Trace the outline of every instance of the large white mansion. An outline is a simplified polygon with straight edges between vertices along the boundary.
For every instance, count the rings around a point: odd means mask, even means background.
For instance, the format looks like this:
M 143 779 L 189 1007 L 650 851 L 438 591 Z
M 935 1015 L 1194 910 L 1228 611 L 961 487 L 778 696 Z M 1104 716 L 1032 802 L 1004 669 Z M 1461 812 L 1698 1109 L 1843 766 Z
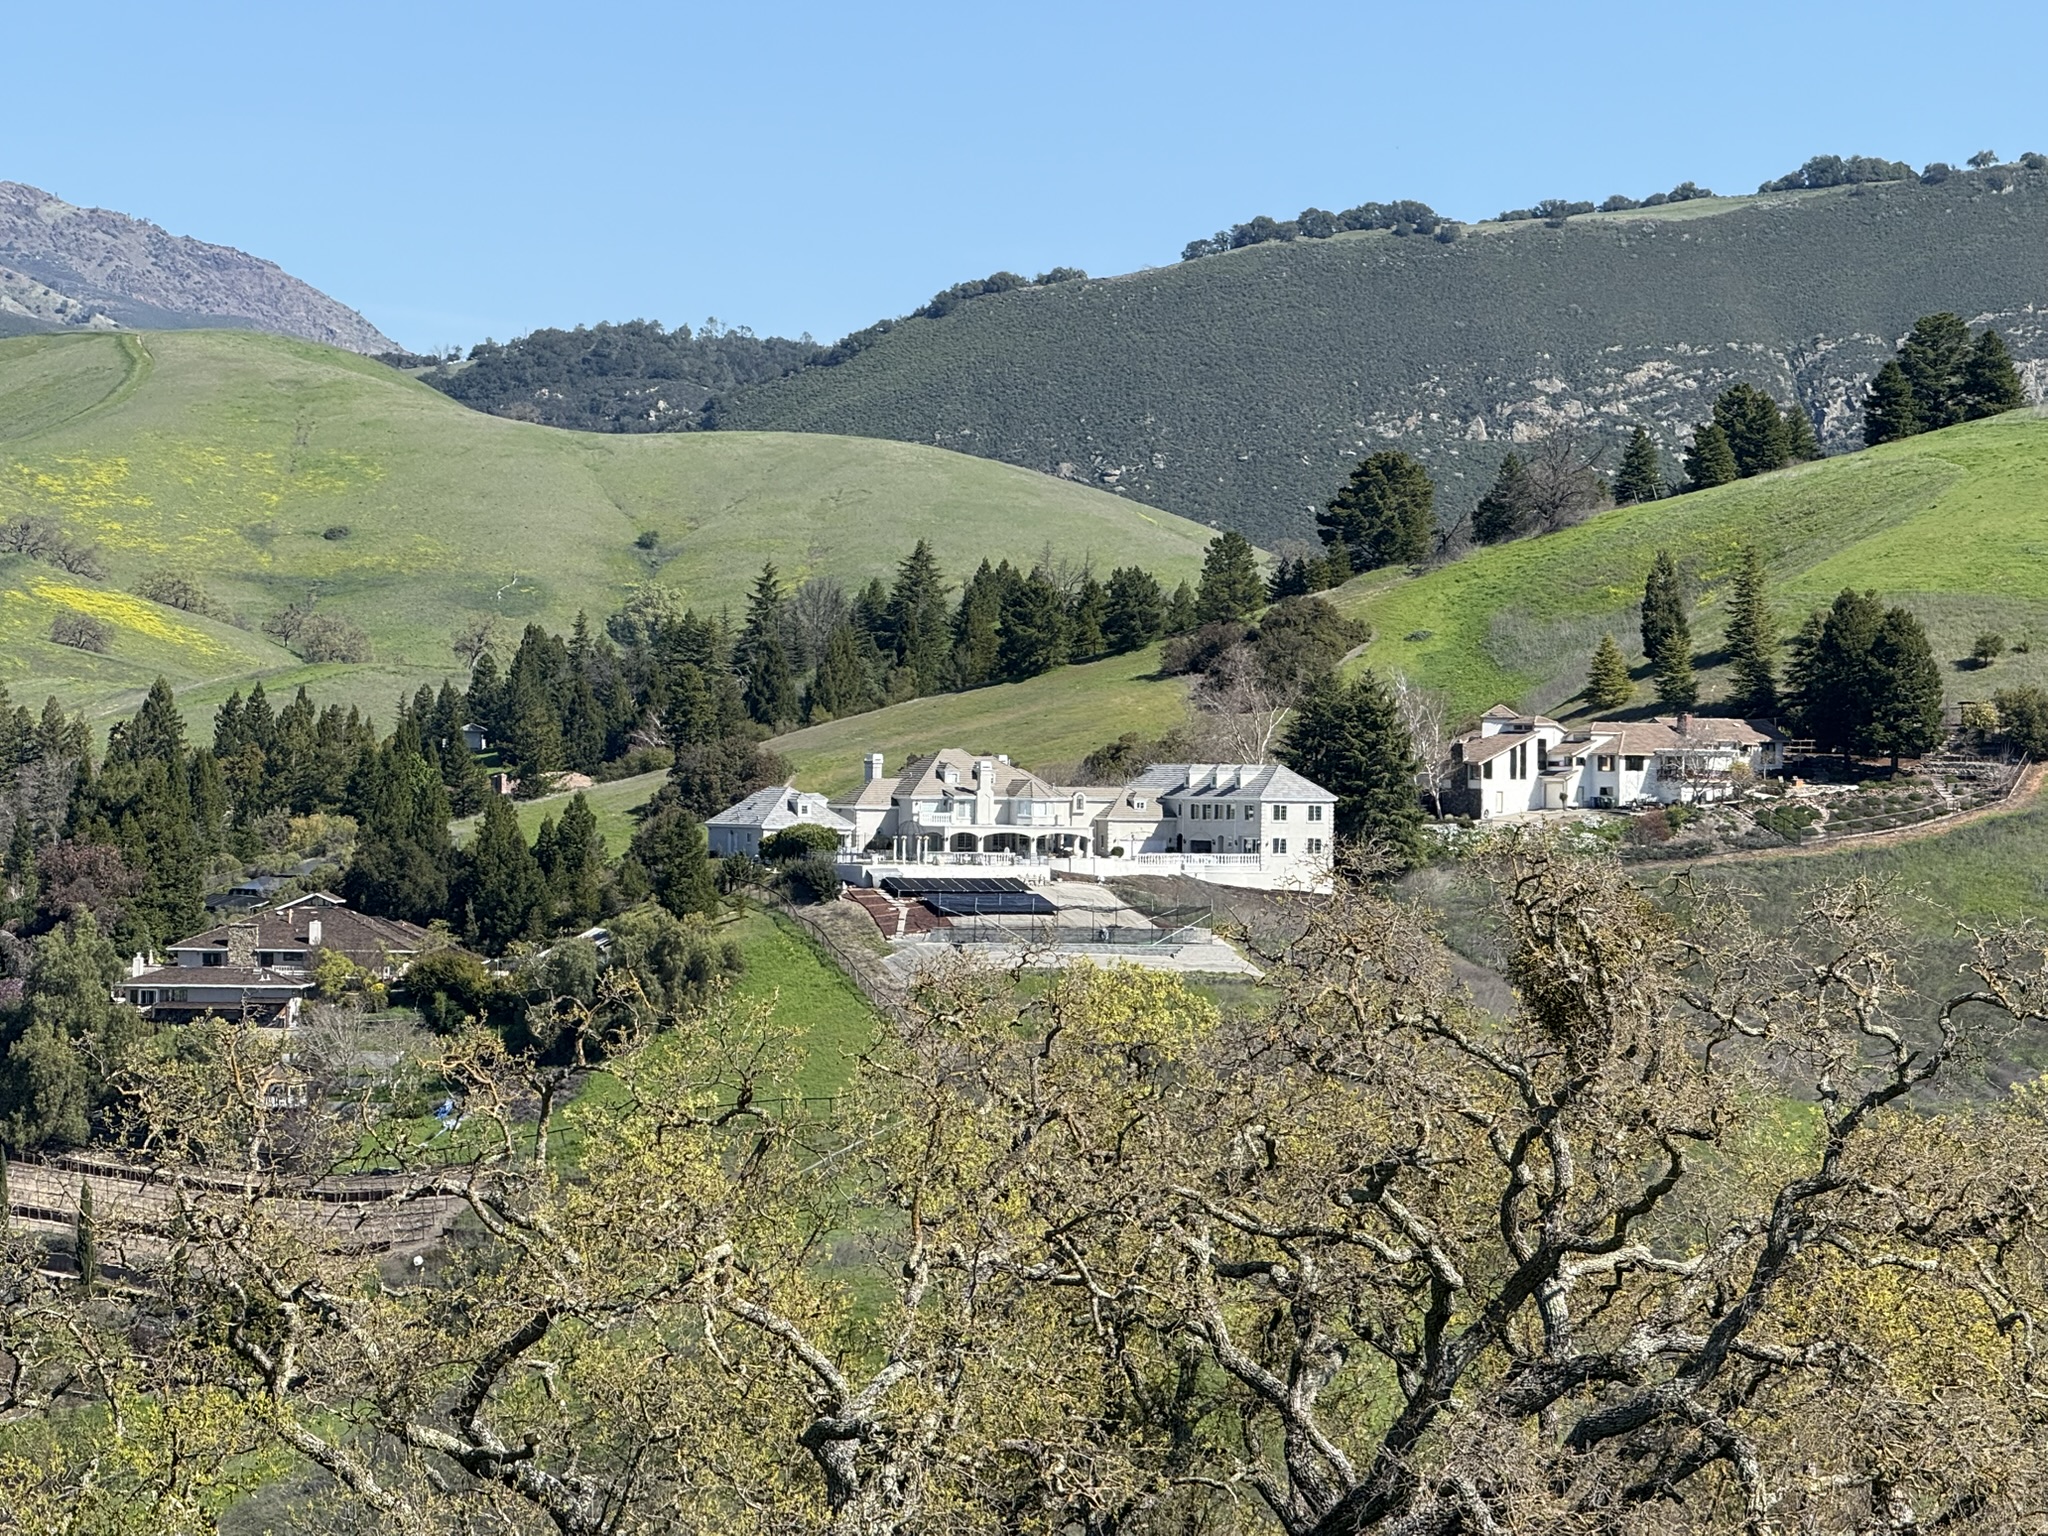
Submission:
M 1727 798 L 1754 777 L 1782 765 L 1782 741 L 1770 731 L 1748 721 L 1683 714 L 1635 722 L 1597 721 L 1570 728 L 1541 715 L 1524 715 L 1498 704 L 1483 715 L 1477 730 L 1455 738 L 1451 749 L 1466 807 L 1481 821 L 1533 811 L 1700 802 Z
M 849 873 L 865 880 L 878 867 L 939 862 L 1044 864 L 1079 873 L 1178 873 L 1219 883 L 1274 887 L 1324 884 L 1328 880 L 1334 837 L 1335 795 L 1285 768 L 1270 764 L 1167 764 L 1154 766 L 1124 786 L 1060 786 L 1011 763 L 1007 757 L 946 749 L 911 760 L 899 774 L 888 774 L 882 753 L 867 756 L 863 782 L 853 794 L 820 805 L 822 798 L 783 789 L 771 797 L 783 813 L 836 828 L 848 824 Z M 744 818 L 751 801 L 709 820 L 715 839 L 723 822 Z

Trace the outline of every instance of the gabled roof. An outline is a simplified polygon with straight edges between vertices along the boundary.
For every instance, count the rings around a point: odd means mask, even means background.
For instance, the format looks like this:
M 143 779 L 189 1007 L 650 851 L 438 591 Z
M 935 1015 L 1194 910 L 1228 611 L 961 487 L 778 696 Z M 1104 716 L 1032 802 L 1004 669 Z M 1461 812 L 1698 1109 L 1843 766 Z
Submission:
M 310 924 L 321 924 L 320 948 L 337 950 L 355 959 L 388 953 L 402 955 L 417 953 L 429 937 L 426 930 L 407 922 L 357 912 L 324 893 L 313 893 L 320 898 L 302 897 L 278 907 L 254 911 L 234 923 L 218 925 L 165 946 L 172 952 L 227 948 L 230 929 L 252 925 L 257 929 L 252 948 L 263 952 L 311 948 Z
M 911 760 L 900 775 L 868 781 L 853 795 L 835 803 L 851 808 L 885 808 L 895 799 L 945 800 L 974 797 L 980 788 L 979 771 L 982 762 L 990 764 L 992 792 L 997 799 L 1049 800 L 1066 798 L 1073 791 L 1063 790 L 1035 774 L 988 754 L 974 754 L 961 749 L 945 749 Z M 956 782 L 946 783 L 943 770 L 950 770 Z
M 756 827 L 768 831 L 800 823 L 820 825 L 836 831 L 852 832 L 853 825 L 830 810 L 825 796 L 798 791 L 791 785 L 765 787 L 707 820 L 706 826 L 733 827 Z

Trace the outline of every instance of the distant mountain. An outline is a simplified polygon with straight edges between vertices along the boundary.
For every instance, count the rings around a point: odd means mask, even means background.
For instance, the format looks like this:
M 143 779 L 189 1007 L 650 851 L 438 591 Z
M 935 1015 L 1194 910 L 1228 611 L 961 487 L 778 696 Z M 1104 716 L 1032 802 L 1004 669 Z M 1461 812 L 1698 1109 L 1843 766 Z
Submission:
M 170 234 L 153 224 L 115 212 L 74 207 L 36 188 L 0 181 L 0 334 L 66 329 L 102 330 L 225 327 L 268 331 L 367 353 L 386 352 L 396 346 L 364 317 L 268 262 L 234 249 Z
M 1074 479 L 1273 543 L 1312 535 L 1312 516 L 1363 453 L 1399 446 L 1429 465 L 1447 515 L 1472 506 L 1511 444 L 1565 425 L 1617 445 L 1637 422 L 1651 429 L 1671 463 L 1721 387 L 1745 379 L 1806 407 L 1831 451 L 1857 442 L 1863 384 L 1919 314 L 1950 309 L 2003 332 L 2038 399 L 2048 383 L 2048 171 L 2005 165 L 1946 177 L 1670 202 L 1658 207 L 1415 231 L 1415 225 L 1252 244 L 1121 277 L 1026 286 L 872 328 L 794 374 L 720 395 L 705 414 L 720 427 L 832 432 L 937 444 Z

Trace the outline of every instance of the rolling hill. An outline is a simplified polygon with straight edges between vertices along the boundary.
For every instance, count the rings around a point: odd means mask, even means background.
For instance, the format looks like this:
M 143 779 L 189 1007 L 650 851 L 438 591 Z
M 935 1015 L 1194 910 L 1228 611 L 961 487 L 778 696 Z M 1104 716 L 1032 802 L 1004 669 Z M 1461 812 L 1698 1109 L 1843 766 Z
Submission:
M 229 247 L 173 235 L 153 224 L 108 210 L 78 208 L 36 188 L 0 181 L 0 335 L 55 329 L 115 329 L 237 326 L 287 335 L 368 353 L 387 351 L 396 346 L 363 316 L 269 262 Z
M 766 559 L 790 581 L 821 573 L 854 583 L 888 571 L 921 535 L 956 579 L 984 557 L 1031 561 L 1046 544 L 1104 567 L 1137 562 L 1174 581 L 1197 570 L 1208 530 L 1080 486 L 952 452 L 818 435 L 747 434 L 629 437 L 576 434 L 479 415 L 366 357 L 252 332 L 31 336 L 0 342 L 0 519 L 53 518 L 69 538 L 99 546 L 108 576 L 89 580 L 23 554 L 0 555 L 0 677 L 18 698 L 58 697 L 99 714 L 129 707 L 160 671 L 197 707 L 258 676 L 387 709 L 396 689 L 457 671 L 449 638 L 468 618 L 497 617 L 512 635 L 529 619 L 565 630 L 580 609 L 599 620 L 641 583 L 664 584 L 701 609 L 736 604 Z M 309 667 L 266 638 L 254 622 L 308 595 L 369 633 L 375 662 Z M 162 569 L 183 573 L 253 624 L 246 629 L 132 596 L 137 578 Z M 113 625 L 110 652 L 98 656 L 49 641 L 52 618 L 71 608 Z
M 1244 532 L 1265 545 L 1312 535 L 1312 516 L 1363 452 L 1400 446 L 1428 463 L 1450 512 L 1471 507 L 1511 441 L 1566 424 L 1612 440 L 1641 422 L 1673 457 L 1717 390 L 1742 378 L 1804 403 L 1831 449 L 1853 440 L 1863 382 L 1919 314 L 1950 309 L 2002 330 L 2042 395 L 2048 371 L 2048 173 L 2007 168 L 1925 186 L 1911 181 L 1711 199 L 1622 213 L 1473 226 L 1451 242 L 1377 231 L 1254 246 L 1125 276 L 1034 287 L 967 300 L 939 319 L 909 318 L 845 361 L 740 390 L 717 402 L 720 426 L 846 433 L 932 443 L 1061 475 Z
M 1692 626 L 1705 700 L 1713 699 L 1726 681 L 1714 660 L 1722 621 L 1719 605 L 1741 547 L 1754 543 L 1764 554 L 1782 634 L 1845 587 L 1872 589 L 1918 614 L 1945 664 L 1948 698 L 1979 698 L 2013 682 L 2048 683 L 2048 414 L 2038 407 L 1668 500 L 1604 512 L 1568 531 L 1488 549 L 1415 577 L 1367 576 L 1338 591 L 1338 604 L 1375 628 L 1363 661 L 1442 691 L 1467 715 L 1502 701 L 1551 711 L 1562 709 L 1583 686 L 1592 650 L 1604 630 L 1634 654 L 1643 581 L 1657 548 L 1670 548 L 1699 595 Z M 1974 636 L 1988 630 L 2029 648 L 1982 672 L 1965 666 Z

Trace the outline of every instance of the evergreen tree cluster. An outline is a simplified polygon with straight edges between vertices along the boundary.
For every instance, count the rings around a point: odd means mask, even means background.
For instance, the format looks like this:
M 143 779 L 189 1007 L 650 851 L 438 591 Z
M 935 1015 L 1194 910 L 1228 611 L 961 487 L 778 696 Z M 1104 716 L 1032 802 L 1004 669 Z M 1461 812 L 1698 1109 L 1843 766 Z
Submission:
M 1899 757 L 1922 754 L 1939 744 L 1942 734 L 1942 685 L 1940 669 L 1919 619 L 1902 607 L 1883 608 L 1874 593 L 1844 589 L 1828 610 L 1812 612 L 1791 643 L 1785 682 L 1786 714 L 1794 729 L 1812 738 L 1820 751 Z
M 1435 542 L 1434 484 L 1420 462 L 1398 449 L 1371 453 L 1357 464 L 1343 487 L 1317 516 L 1318 535 L 1333 557 L 1341 557 L 1346 575 L 1425 560 L 1431 553 Z
M 1689 490 L 1704 489 L 1783 468 L 1791 464 L 1821 457 L 1811 419 L 1796 401 L 1781 408 L 1770 394 L 1745 382 L 1739 382 L 1717 396 L 1710 421 L 1698 426 L 1684 460 Z
M 1340 839 L 1372 846 L 1401 866 L 1417 856 L 1422 818 L 1413 745 L 1392 689 L 1377 673 L 1367 670 L 1346 681 L 1327 671 L 1313 681 L 1303 696 L 1277 755 L 1283 764 L 1336 794 L 1335 830 Z
M 1669 551 L 1659 550 L 1646 581 L 1640 613 L 1640 631 L 1644 655 L 1651 665 L 1659 703 L 1672 710 L 1690 710 L 1697 701 L 1698 687 L 1692 665 L 1688 610 L 1683 580 Z
M 1960 316 L 1946 312 L 1920 317 L 1894 355 L 1880 367 L 1866 394 L 1863 433 L 1866 444 L 1872 446 L 2013 410 L 2027 403 L 2025 389 L 2010 354 L 1998 332 L 1988 327 L 1974 336 Z

